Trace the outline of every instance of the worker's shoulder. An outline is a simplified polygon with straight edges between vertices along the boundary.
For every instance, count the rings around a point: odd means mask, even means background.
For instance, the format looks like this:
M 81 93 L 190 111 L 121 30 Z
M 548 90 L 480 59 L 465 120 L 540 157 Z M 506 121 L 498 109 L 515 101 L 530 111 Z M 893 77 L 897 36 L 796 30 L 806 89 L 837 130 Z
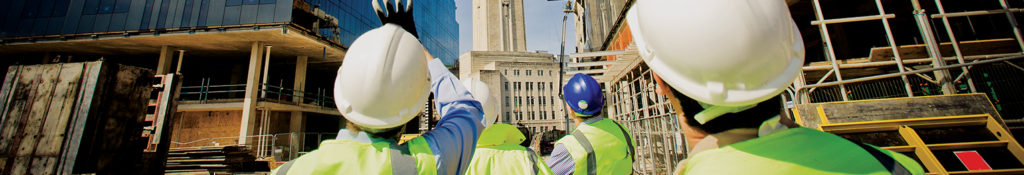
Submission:
M 749 140 L 701 152 L 690 157 L 686 165 L 687 171 L 727 173 L 728 174 L 738 173 L 743 174 L 743 172 L 731 172 L 734 170 L 726 170 L 704 169 L 713 167 L 724 168 L 728 165 L 734 165 L 738 162 L 744 162 L 744 167 L 766 170 L 755 174 L 771 174 L 808 173 L 817 174 L 821 173 L 832 174 L 869 174 L 887 171 L 882 167 L 876 164 L 865 164 L 859 162 L 878 162 L 875 158 L 855 143 L 835 135 L 807 128 L 793 128 Z M 888 154 L 893 156 L 897 161 L 902 162 L 914 160 L 895 152 L 888 151 Z M 912 172 L 920 166 L 911 165 L 906 168 Z

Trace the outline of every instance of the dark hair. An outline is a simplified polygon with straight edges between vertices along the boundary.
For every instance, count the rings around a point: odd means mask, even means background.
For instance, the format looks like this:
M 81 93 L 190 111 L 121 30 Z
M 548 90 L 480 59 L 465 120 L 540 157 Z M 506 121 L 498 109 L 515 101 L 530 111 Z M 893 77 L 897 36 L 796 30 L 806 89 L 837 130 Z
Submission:
M 736 113 L 729 113 L 718 117 L 703 124 L 698 123 L 693 116 L 705 109 L 696 101 L 682 94 L 673 88 L 671 91 L 680 102 L 682 111 L 677 111 L 678 115 L 684 115 L 687 120 L 687 125 L 691 126 L 704 132 L 710 134 L 714 134 L 732 129 L 745 128 L 752 128 L 757 129 L 766 120 L 776 116 L 780 113 L 781 107 L 781 100 L 778 96 L 759 103 L 755 107 Z

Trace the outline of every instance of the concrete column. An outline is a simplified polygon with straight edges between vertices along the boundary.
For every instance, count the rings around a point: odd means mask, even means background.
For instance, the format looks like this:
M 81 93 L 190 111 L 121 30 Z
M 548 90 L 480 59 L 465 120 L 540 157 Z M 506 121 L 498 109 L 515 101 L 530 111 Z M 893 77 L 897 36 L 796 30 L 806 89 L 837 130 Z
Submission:
M 305 118 L 301 111 L 292 111 L 291 114 L 290 127 L 289 131 L 293 133 L 290 139 L 290 153 L 296 153 L 289 156 L 297 156 L 298 150 L 301 149 L 299 144 L 304 137 L 301 133 L 305 131 Z M 293 101 L 297 104 L 302 104 L 302 98 L 304 98 L 304 94 L 299 92 L 304 92 L 307 66 L 308 60 L 308 56 L 298 56 L 296 62 L 293 90 L 297 91 L 293 95 Z
M 304 92 L 305 86 L 306 75 L 308 60 L 308 56 L 298 56 L 296 61 L 294 81 L 293 90 L 300 91 Z M 301 103 L 303 99 L 299 98 L 292 99 L 297 103 Z M 295 93 L 296 97 L 301 97 L 301 94 Z
M 165 45 L 166 46 L 162 46 L 158 60 L 158 64 L 156 72 L 157 75 L 161 75 L 168 74 L 171 68 L 173 52 L 170 47 Z
M 175 73 L 179 74 L 181 73 L 181 69 L 183 62 L 183 58 L 185 50 L 177 50 L 179 51 L 178 58 L 177 66 L 175 70 L 177 71 Z
M 257 93 L 260 87 L 260 83 L 262 62 L 261 56 L 264 51 L 264 43 L 258 41 L 252 43 L 250 54 L 250 58 L 246 81 L 245 96 L 243 102 L 243 106 L 241 124 L 239 135 L 239 144 L 248 144 L 246 135 L 251 135 L 253 130 L 254 124 L 253 124 L 256 114 L 258 114 L 256 110 L 258 99 Z

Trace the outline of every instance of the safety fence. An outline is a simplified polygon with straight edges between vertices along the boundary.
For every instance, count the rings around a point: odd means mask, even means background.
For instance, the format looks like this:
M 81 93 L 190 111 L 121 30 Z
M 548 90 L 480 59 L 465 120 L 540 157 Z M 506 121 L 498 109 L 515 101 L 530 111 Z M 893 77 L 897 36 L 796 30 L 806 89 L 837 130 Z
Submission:
M 186 101 L 190 101 L 201 104 L 212 103 L 226 101 L 236 101 L 244 98 L 246 84 L 225 84 L 211 85 L 211 78 L 202 78 L 200 85 L 188 86 L 183 86 L 181 92 L 181 100 Z M 279 85 L 263 84 L 259 91 L 259 95 L 261 100 L 273 101 L 281 103 L 294 103 L 297 99 L 301 99 L 301 103 L 331 108 L 335 107 L 333 97 L 327 93 L 329 89 L 319 88 L 311 89 L 311 91 L 302 91 L 283 87 Z
M 608 112 L 611 118 L 623 124 L 630 132 L 635 144 L 635 152 L 634 169 L 637 174 L 670 174 L 679 162 L 687 156 L 686 143 L 682 136 L 682 131 L 674 111 L 666 97 L 655 93 L 655 82 L 649 68 L 643 64 L 639 64 L 623 76 L 611 82 L 606 82 L 608 106 Z

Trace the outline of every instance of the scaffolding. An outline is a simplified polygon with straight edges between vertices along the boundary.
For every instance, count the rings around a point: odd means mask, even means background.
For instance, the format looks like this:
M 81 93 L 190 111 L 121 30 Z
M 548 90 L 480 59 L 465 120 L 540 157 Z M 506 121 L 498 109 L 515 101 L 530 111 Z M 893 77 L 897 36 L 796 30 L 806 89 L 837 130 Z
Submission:
M 1009 73 L 997 68 L 1003 64 L 1014 67 L 1019 67 L 1014 62 L 1008 61 L 979 68 L 965 66 L 958 69 L 936 69 L 931 77 L 926 73 L 907 74 L 906 72 L 915 71 L 915 64 L 919 70 L 928 63 L 931 68 L 943 67 L 948 63 L 960 64 L 1003 57 L 1021 55 L 1020 50 L 1008 53 L 965 53 L 962 45 L 970 43 L 999 42 L 1004 40 L 958 41 L 949 18 L 965 18 L 989 15 L 1005 15 L 1010 25 L 1009 31 L 1013 31 L 1013 38 L 1005 41 L 1012 40 L 1017 47 L 1024 51 L 1024 41 L 1013 13 L 1023 12 L 1022 8 L 1010 8 L 1005 0 L 997 0 L 1002 8 L 948 13 L 946 12 L 941 0 L 935 0 L 934 5 L 938 13 L 930 15 L 918 0 L 909 0 L 913 8 L 913 19 L 924 44 L 907 46 L 897 45 L 893 35 L 893 30 L 890 26 L 890 20 L 896 18 L 896 14 L 886 12 L 881 0 L 873 0 L 879 14 L 873 15 L 829 19 L 824 17 L 821 0 L 812 0 L 815 20 L 810 23 L 818 27 L 823 44 L 827 66 L 817 65 L 805 66 L 799 79 L 804 81 L 795 81 L 791 90 L 797 90 L 795 95 L 797 103 L 806 103 L 920 96 L 946 94 L 985 92 L 990 90 L 980 90 L 974 79 L 990 77 L 986 75 L 971 75 L 972 69 L 978 72 L 995 71 Z M 872 54 L 866 61 L 857 62 L 852 58 L 837 58 L 828 25 L 872 21 L 881 22 L 886 35 L 887 47 L 871 48 Z M 830 78 L 837 82 L 843 82 L 843 68 L 847 72 L 862 71 L 866 69 L 896 69 L 900 79 L 891 78 L 851 84 L 842 83 L 831 86 L 820 86 L 808 88 L 802 91 L 797 89 L 828 83 Z M 940 27 L 931 24 L 931 19 L 941 20 L 941 26 L 949 43 L 940 43 L 941 36 L 935 36 Z M 925 58 L 908 59 L 904 57 L 915 53 L 900 53 L 922 49 L 926 54 Z M 804 76 L 816 71 L 826 71 L 818 80 Z M 875 52 L 886 48 L 891 55 L 878 56 Z M 952 53 L 942 53 L 952 49 Z M 952 48 L 944 48 L 947 44 Z M 868 76 L 880 74 L 868 74 Z
M 806 63 L 794 84 L 783 94 L 789 105 L 826 102 L 970 93 L 982 92 L 988 95 L 996 109 L 1004 116 L 1011 131 L 1022 128 L 1013 125 L 1024 124 L 1024 98 L 1024 92 L 1018 91 L 1024 84 L 1024 61 L 1023 57 L 1024 41 L 1014 13 L 1024 12 L 1023 8 L 1013 8 L 1004 0 L 997 0 L 1001 8 L 993 9 L 946 11 L 941 0 L 934 0 L 934 4 L 921 5 L 917 0 L 909 0 L 911 6 L 903 6 L 895 11 L 914 10 L 909 13 L 899 13 L 887 12 L 884 6 L 905 4 L 908 0 L 890 1 L 873 0 L 863 2 L 865 7 L 876 7 L 867 15 L 850 17 L 826 18 L 828 9 L 822 9 L 822 3 L 834 3 L 846 1 L 831 1 L 814 0 L 801 2 L 812 8 L 804 17 L 813 17 L 810 23 L 820 34 L 822 55 L 808 55 L 808 58 L 823 56 L 825 61 Z M 629 130 L 636 144 L 636 158 L 633 163 L 636 174 L 667 174 L 672 172 L 678 163 L 689 155 L 686 142 L 675 113 L 665 96 L 654 93 L 656 84 L 649 68 L 636 55 L 634 46 L 630 46 L 614 60 L 599 60 L 601 65 L 608 65 L 599 79 L 604 85 L 608 102 L 607 111 L 611 118 L 621 123 Z M 852 49 L 870 49 L 871 53 L 866 59 L 837 55 L 833 42 L 842 43 L 844 37 L 829 33 L 829 25 L 873 23 L 880 23 L 886 43 L 882 47 L 858 48 Z M 993 18 L 1003 16 L 1007 19 L 1009 28 L 996 28 L 997 31 L 1012 31 L 1008 38 L 976 38 L 970 41 L 958 40 L 958 32 L 955 27 L 975 27 L 970 18 Z M 915 39 L 921 39 L 921 43 L 913 45 L 900 45 L 895 36 L 906 33 L 901 30 L 916 29 Z M 906 20 L 895 20 L 905 14 L 914 15 Z M 807 10 L 794 8 L 794 17 Z M 955 18 L 961 18 L 966 21 L 950 21 Z
M 674 169 L 677 163 L 686 157 L 685 140 L 675 114 L 666 96 L 655 93 L 655 82 L 649 68 L 643 64 L 636 64 L 622 76 L 611 82 L 606 82 L 606 89 L 610 94 L 606 95 L 609 107 L 608 112 L 611 118 L 623 124 L 630 132 L 636 146 L 634 165 L 634 170 L 640 174 L 670 174 Z

